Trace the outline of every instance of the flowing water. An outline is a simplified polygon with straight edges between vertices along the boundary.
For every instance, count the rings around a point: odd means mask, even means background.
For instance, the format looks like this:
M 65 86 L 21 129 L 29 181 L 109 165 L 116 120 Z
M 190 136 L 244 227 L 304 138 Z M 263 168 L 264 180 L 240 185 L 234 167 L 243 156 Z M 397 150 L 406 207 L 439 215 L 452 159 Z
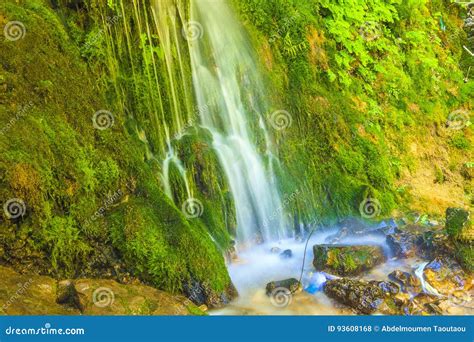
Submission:
M 234 200 L 237 219 L 237 239 L 241 244 L 256 240 L 275 241 L 287 236 L 285 221 L 281 211 L 281 201 L 274 175 L 271 167 L 272 159 L 271 146 L 263 118 L 268 110 L 264 88 L 251 47 L 241 26 L 234 16 L 226 1 L 204 0 L 195 0 L 191 2 L 190 25 L 194 25 L 198 31 L 199 39 L 188 39 L 191 58 L 193 81 L 196 98 L 199 106 L 206 106 L 210 109 L 201 114 L 200 121 L 202 126 L 211 132 L 213 140 L 213 147 L 225 172 Z M 266 150 L 260 151 L 260 145 Z
M 323 286 L 326 281 L 338 277 L 322 272 L 316 271 L 312 265 L 313 257 L 312 245 L 326 243 L 327 237 L 336 231 L 316 233 L 310 240 L 305 254 L 305 243 L 297 242 L 293 239 L 282 240 L 277 243 L 266 243 L 241 252 L 238 260 L 229 265 L 229 273 L 239 293 L 239 297 L 223 309 L 211 311 L 211 315 L 350 315 L 355 313 L 351 310 L 331 300 L 324 294 Z M 379 237 L 351 238 L 339 241 L 348 245 L 367 244 L 380 246 L 388 258 L 386 262 L 373 268 L 370 272 L 361 274 L 355 279 L 366 280 L 389 281 L 388 274 L 396 270 L 412 273 L 420 279 L 422 286 L 422 293 L 439 296 L 438 292 L 424 279 L 423 271 L 428 262 L 415 257 L 407 259 L 390 258 L 388 253 L 389 249 L 384 236 Z M 303 291 L 284 298 L 272 298 L 266 295 L 265 290 L 266 284 L 273 281 L 291 278 L 301 279 Z M 462 303 L 458 301 L 450 302 L 450 308 L 444 314 L 466 315 L 474 313 L 474 305 L 468 292 L 466 295 L 469 299 Z M 289 259 L 282 259 L 279 254 L 270 252 L 273 247 L 279 247 L 280 250 L 291 249 L 293 253 L 293 257 Z M 442 295 L 440 299 L 450 299 Z M 303 265 L 303 258 L 306 253 L 306 257 Z M 416 292 L 410 295 L 415 296 Z

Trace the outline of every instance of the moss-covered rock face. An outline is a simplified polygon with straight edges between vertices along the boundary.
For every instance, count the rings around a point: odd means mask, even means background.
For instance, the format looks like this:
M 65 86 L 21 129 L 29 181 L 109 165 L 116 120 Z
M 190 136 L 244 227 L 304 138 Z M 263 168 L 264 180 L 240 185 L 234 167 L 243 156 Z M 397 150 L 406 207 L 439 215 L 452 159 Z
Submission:
M 469 44 L 462 29 L 465 10 L 445 0 L 406 2 L 388 2 L 383 0 L 342 2 L 327 0 L 283 1 L 235 0 L 235 7 L 239 9 L 269 76 L 275 109 L 284 109 L 291 114 L 293 125 L 275 133 L 283 164 L 290 175 L 284 183 L 289 194 L 292 187 L 302 190 L 293 206 L 302 216 L 317 213 L 326 219 L 335 215 L 362 214 L 371 218 L 386 215 L 394 208 L 412 208 L 441 215 L 446 207 L 460 200 L 467 205 L 472 201 L 471 182 L 462 176 L 465 166 L 472 163 L 466 149 L 473 144 L 472 126 L 457 130 L 447 127 L 458 110 L 470 113 L 473 107 L 473 80 L 463 81 L 469 67 L 474 66 L 472 58 L 461 46 Z M 360 210 L 368 199 L 376 200 L 373 213 Z M 447 26 L 440 28 L 440 17 Z
M 100 19 L 97 12 L 87 10 L 87 6 L 58 6 L 56 13 L 45 0 L 17 1 L 8 0 L 0 3 L 0 27 L 15 20 L 23 23 L 26 34 L 19 40 L 0 39 L 0 150 L 0 196 L 3 209 L 0 215 L 0 262 L 14 266 L 18 270 L 38 272 L 56 277 L 107 277 L 122 280 L 135 276 L 160 289 L 175 293 L 184 292 L 185 284 L 192 280 L 207 287 L 208 296 L 219 298 L 226 292 L 229 299 L 235 296 L 222 254 L 230 241 L 223 218 L 221 194 L 214 191 L 218 180 L 212 177 L 216 163 L 203 162 L 202 177 L 196 176 L 209 190 L 202 200 L 205 214 L 202 218 L 189 218 L 183 214 L 180 203 L 171 201 L 162 190 L 159 164 L 149 158 L 149 151 L 136 127 L 124 110 L 133 111 L 133 106 L 125 109 L 111 92 L 114 86 L 112 76 L 103 70 L 105 31 L 96 31 L 94 44 L 84 42 L 92 21 Z M 204 152 L 198 152 L 194 141 L 190 146 L 194 157 L 204 159 Z M 93 49 L 94 55 L 85 54 Z
M 314 245 L 313 248 L 314 257 L 313 262 L 314 267 L 318 270 L 322 270 L 339 275 L 354 275 L 369 270 L 378 264 L 382 263 L 385 259 L 382 249 L 378 246 L 368 246 L 364 245 L 354 246 L 332 245 Z

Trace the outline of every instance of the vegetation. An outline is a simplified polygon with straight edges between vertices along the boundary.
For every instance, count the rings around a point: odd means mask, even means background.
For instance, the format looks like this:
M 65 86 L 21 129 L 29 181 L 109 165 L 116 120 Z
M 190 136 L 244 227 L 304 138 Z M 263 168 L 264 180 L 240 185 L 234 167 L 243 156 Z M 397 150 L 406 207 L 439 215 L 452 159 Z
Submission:
M 158 2 L 155 8 L 147 1 L 60 0 L 51 2 L 44 0 L 8 0 L 0 3 L 0 26 L 14 20 L 23 23 L 27 32 L 21 40 L 0 39 L 0 198 L 16 200 L 27 209 L 19 217 L 0 216 L 0 262 L 58 277 L 115 276 L 128 272 L 146 282 L 169 292 L 184 292 L 188 283 L 196 281 L 217 295 L 228 291 L 231 285 L 222 254 L 232 245 L 236 222 L 230 190 L 206 132 L 195 125 L 199 113 L 193 95 L 187 43 L 180 33 L 182 24 L 187 18 L 189 1 Z M 472 162 L 473 135 L 467 118 L 460 129 L 445 127 L 451 113 L 461 110 L 470 113 L 473 105 L 474 81 L 463 81 L 468 68 L 474 64 L 462 47 L 466 40 L 462 27 L 463 9 L 447 0 L 334 1 L 330 0 L 234 0 L 234 6 L 258 52 L 274 110 L 284 109 L 292 115 L 292 126 L 273 133 L 282 167 L 278 172 L 282 195 L 298 192 L 296 199 L 288 202 L 285 211 L 307 222 L 314 219 L 328 221 L 359 212 L 361 202 L 368 198 L 378 199 L 381 217 L 411 209 L 439 214 L 455 201 L 474 204 L 467 165 Z M 188 217 L 181 207 L 190 196 L 198 199 L 202 206 L 200 217 Z M 463 244 L 458 251 L 472 265 L 472 248 Z M 96 113 L 104 114 L 105 126 L 99 126 Z M 166 173 L 163 160 L 174 160 Z M 419 170 L 429 173 L 420 181 Z
M 97 29 L 97 23 L 90 23 L 91 18 L 100 20 L 94 3 L 86 19 L 86 12 L 61 6 L 56 13 L 45 1 L 35 0 L 22 2 L 8 1 L 0 6 L 2 23 L 14 19 L 22 22 L 26 28 L 25 37 L 18 41 L 0 40 L 0 71 L 1 79 L 0 118 L 2 123 L 15 121 L 0 134 L 0 145 L 3 152 L 0 161 L 0 191 L 2 199 L 18 199 L 26 204 L 25 214 L 11 220 L 3 210 L 0 220 L 1 260 L 20 269 L 28 268 L 59 277 L 80 277 L 111 274 L 122 268 L 145 281 L 169 292 L 182 292 L 185 284 L 192 280 L 208 284 L 213 291 L 222 292 L 231 284 L 221 253 L 230 239 L 221 221 L 223 216 L 211 201 L 216 196 L 211 192 L 203 210 L 207 213 L 202 219 L 188 219 L 174 203 L 164 194 L 156 160 L 148 157 L 134 120 L 119 102 L 123 100 L 110 93 L 117 86 L 104 69 L 107 62 L 106 33 Z M 100 110 L 107 110 L 113 114 L 113 125 L 103 130 L 94 128 L 93 115 Z M 204 180 L 213 172 L 211 166 L 203 165 Z M 126 87 L 135 81 L 121 73 Z M 133 106 L 130 111 L 140 114 L 140 109 Z M 202 152 L 202 163 L 206 162 L 206 152 Z M 146 79 L 140 78 L 136 85 L 142 85 Z M 95 34 L 94 44 L 90 37 Z M 217 243 L 213 242 L 210 231 Z M 151 94 L 143 89 L 143 94 Z
M 456 175 L 451 178 L 451 186 L 458 189 L 459 197 L 472 204 L 472 194 L 469 190 L 469 180 L 458 176 L 464 163 L 471 159 L 472 132 L 469 128 L 454 130 L 444 128 L 451 112 L 462 109 L 472 110 L 473 81 L 463 82 L 468 67 L 474 63 L 461 46 L 467 42 L 461 19 L 466 11 L 449 1 L 404 1 L 400 0 L 342 1 L 319 0 L 303 1 L 269 1 L 246 0 L 235 1 L 260 52 L 262 63 L 268 69 L 269 81 L 275 89 L 274 102 L 291 113 L 294 124 L 287 129 L 276 133 L 281 158 L 295 182 L 286 187 L 304 189 L 296 206 L 303 216 L 328 218 L 358 212 L 359 205 L 365 197 L 376 198 L 380 203 L 381 215 L 392 213 L 393 208 L 421 210 L 442 215 L 450 200 L 431 206 L 433 195 L 424 189 L 417 189 L 412 178 L 420 168 L 429 168 L 434 179 L 423 179 L 428 184 L 440 177 L 438 169 L 450 167 Z M 445 191 L 430 184 L 429 191 Z M 418 198 L 411 197 L 411 190 L 417 193 Z

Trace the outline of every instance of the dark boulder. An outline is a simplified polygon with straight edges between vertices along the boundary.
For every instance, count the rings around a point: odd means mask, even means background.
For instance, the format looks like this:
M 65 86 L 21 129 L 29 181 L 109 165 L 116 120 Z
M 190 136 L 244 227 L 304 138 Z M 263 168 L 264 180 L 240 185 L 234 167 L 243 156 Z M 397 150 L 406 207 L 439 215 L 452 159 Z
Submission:
M 327 296 L 351 308 L 361 314 L 371 314 L 377 311 L 386 314 L 397 314 L 399 309 L 394 298 L 398 288 L 396 284 L 389 282 L 369 281 L 369 282 L 344 278 L 327 281 L 324 286 L 324 291 Z
M 403 232 L 401 233 L 391 234 L 387 236 L 386 241 L 388 245 L 391 249 L 396 257 L 401 258 L 407 258 L 412 257 L 416 255 L 416 242 L 419 237 L 410 233 Z
M 474 241 L 474 228 L 473 228 L 470 216 L 470 212 L 461 208 L 447 208 L 446 213 L 446 230 L 449 236 L 455 240 L 468 241 Z
M 290 249 L 286 249 L 288 250 L 284 250 L 279 256 L 283 259 L 287 259 L 292 257 L 292 250 Z
M 199 306 L 205 304 L 209 308 L 220 308 L 227 304 L 234 298 L 238 295 L 237 291 L 232 283 L 223 291 L 219 293 L 211 289 L 209 285 L 205 283 L 201 283 L 194 280 L 191 280 L 184 284 L 184 292 L 187 297 L 195 304 Z
M 72 308 L 76 308 L 82 312 L 84 310 L 84 306 L 78 293 L 76 289 L 73 281 L 69 280 L 64 280 L 58 282 L 56 290 L 56 303 L 70 306 Z

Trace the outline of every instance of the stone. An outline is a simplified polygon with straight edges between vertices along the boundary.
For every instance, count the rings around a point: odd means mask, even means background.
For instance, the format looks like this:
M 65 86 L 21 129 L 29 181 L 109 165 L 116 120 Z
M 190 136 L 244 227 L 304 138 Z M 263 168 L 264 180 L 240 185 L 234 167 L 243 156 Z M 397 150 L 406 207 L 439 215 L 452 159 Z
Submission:
M 184 285 L 184 293 L 192 302 L 198 306 L 205 304 L 209 308 L 213 309 L 216 308 L 220 308 L 229 303 L 233 298 L 237 297 L 237 291 L 232 283 L 229 286 L 224 292 L 218 293 L 212 290 L 209 285 L 205 283 L 201 283 L 197 281 L 192 279 Z
M 89 279 L 65 280 L 58 282 L 51 277 L 28 274 L 20 274 L 8 267 L 0 266 L 0 273 L 2 277 L 0 284 L 0 314 L 9 315 L 144 315 L 192 315 L 203 314 L 201 310 L 191 302 L 181 295 L 176 296 L 140 283 L 132 284 L 122 284 L 110 279 Z M 71 305 L 71 298 L 74 304 L 74 298 L 79 298 L 80 305 Z
M 423 271 L 423 275 L 426 282 L 439 292 L 442 295 L 448 296 L 453 294 L 456 291 L 470 292 L 473 288 L 473 276 L 465 273 L 461 267 L 454 259 L 447 257 L 443 258 L 439 257 L 434 259 L 426 265 Z
M 419 279 L 414 275 L 410 273 L 399 270 L 395 270 L 389 274 L 388 277 L 393 281 L 401 285 L 401 288 L 403 292 L 420 292 L 421 290 L 421 284 Z
M 74 308 L 76 308 L 82 312 L 84 309 L 83 303 L 80 298 L 78 293 L 72 280 L 63 280 L 58 282 L 56 292 L 56 302 L 59 304 L 63 304 L 68 305 Z
M 388 314 L 396 314 L 399 310 L 394 299 L 395 294 L 391 291 L 397 288 L 396 284 L 388 282 L 370 281 L 369 282 L 345 278 L 338 278 L 340 279 L 328 280 L 324 286 L 324 291 L 327 296 L 351 308 L 361 314 L 371 314 L 377 312 Z
M 469 211 L 461 208 L 453 208 L 451 207 L 446 209 L 446 230 L 449 236 L 453 239 L 463 241 L 474 241 L 474 228 L 472 224 Z
M 381 263 L 385 260 L 385 258 L 381 247 L 372 245 L 333 245 L 324 244 L 320 245 L 313 245 L 313 251 L 314 255 L 313 264 L 316 269 L 342 276 L 349 275 L 355 275 L 368 270 Z
M 302 286 L 300 282 L 297 279 L 293 278 L 288 278 L 290 279 L 286 279 L 278 281 L 273 281 L 267 284 L 266 287 L 266 295 L 271 296 L 274 291 L 275 290 L 279 288 L 284 288 L 288 290 L 292 293 L 297 293 L 302 291 Z
M 416 246 L 417 236 L 413 235 L 410 233 L 403 232 L 399 233 L 387 235 L 386 241 L 388 245 L 391 249 L 396 257 L 401 258 L 409 258 L 415 256 L 417 251 Z
M 286 249 L 288 250 L 284 250 L 279 256 L 283 259 L 287 259 L 292 257 L 292 253 L 291 249 Z

